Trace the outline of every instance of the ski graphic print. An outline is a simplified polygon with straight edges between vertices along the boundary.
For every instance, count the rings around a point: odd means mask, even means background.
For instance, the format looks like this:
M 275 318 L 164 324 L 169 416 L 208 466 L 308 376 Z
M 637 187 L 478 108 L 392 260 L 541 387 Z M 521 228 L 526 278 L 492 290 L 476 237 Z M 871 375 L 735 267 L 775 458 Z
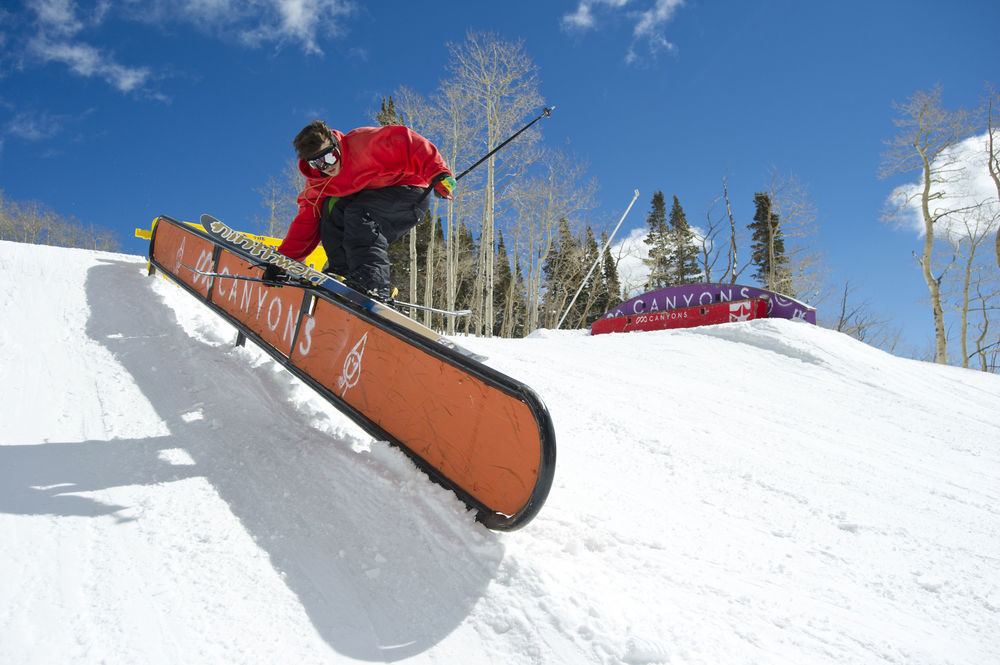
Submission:
M 270 264 L 280 267 L 295 279 L 311 286 L 325 289 L 381 317 L 466 356 L 479 361 L 485 360 L 484 356 L 474 353 L 400 312 L 349 287 L 333 277 L 285 256 L 271 247 L 245 235 L 209 214 L 202 214 L 200 220 L 202 226 L 218 243 L 237 254 L 260 264 Z
M 232 228 L 211 215 L 203 214 L 200 221 L 207 232 L 227 246 L 239 250 L 260 262 L 280 267 L 296 279 L 304 281 L 314 286 L 322 287 L 349 299 L 368 309 L 377 309 L 382 304 L 352 289 L 330 276 L 295 260 L 289 258 L 267 245 L 251 238 Z

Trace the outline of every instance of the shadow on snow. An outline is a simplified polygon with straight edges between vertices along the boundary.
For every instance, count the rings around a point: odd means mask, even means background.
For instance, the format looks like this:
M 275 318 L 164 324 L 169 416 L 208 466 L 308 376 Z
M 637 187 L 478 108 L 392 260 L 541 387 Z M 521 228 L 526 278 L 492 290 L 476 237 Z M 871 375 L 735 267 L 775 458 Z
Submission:
M 161 484 L 199 475 L 211 483 L 301 602 L 317 630 L 333 649 L 352 658 L 376 661 L 397 660 L 423 652 L 445 638 L 463 622 L 496 573 L 504 553 L 500 540 L 454 506 L 458 500 L 425 482 L 409 483 L 412 463 L 394 464 L 395 456 L 354 452 L 348 442 L 317 430 L 287 402 L 288 375 L 251 368 L 241 354 L 192 339 L 180 328 L 172 311 L 162 303 L 134 263 L 107 261 L 89 270 L 86 291 L 91 313 L 85 334 L 112 351 L 171 431 L 166 437 L 0 447 L 0 512 L 81 516 L 112 515 L 128 508 L 68 494 L 136 484 Z M 160 458 L 160 450 L 183 448 L 196 464 L 178 467 Z M 183 416 L 196 410 L 203 416 L 189 423 Z M 198 519 L 179 514 L 177 520 Z

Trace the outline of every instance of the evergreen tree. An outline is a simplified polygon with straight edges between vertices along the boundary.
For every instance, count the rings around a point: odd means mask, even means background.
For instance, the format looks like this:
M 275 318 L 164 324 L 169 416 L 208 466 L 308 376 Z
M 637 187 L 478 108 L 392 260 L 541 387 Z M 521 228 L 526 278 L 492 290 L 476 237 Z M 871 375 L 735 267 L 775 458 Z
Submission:
M 471 308 L 475 291 L 475 279 L 478 271 L 479 247 L 470 229 L 463 220 L 459 218 L 456 239 L 458 245 L 456 252 L 456 262 L 458 266 L 456 292 L 456 308 Z M 461 318 L 460 324 L 465 334 L 480 334 L 480 327 L 475 314 Z M 449 237 L 448 242 L 453 242 Z
M 389 258 L 391 279 L 392 285 L 400 290 L 397 299 L 413 302 L 418 298 L 418 294 L 410 293 L 410 274 L 413 263 L 411 255 L 411 234 L 415 233 L 418 273 L 422 273 L 431 225 L 431 215 L 428 211 L 414 229 L 406 233 L 389 245 L 387 252 Z M 418 281 L 418 288 L 422 287 L 422 282 Z
M 508 326 L 508 336 L 518 338 L 524 337 L 527 329 L 528 305 L 527 287 L 520 263 L 515 266 L 514 281 L 514 288 L 512 308 L 511 314 L 513 319 L 512 326 Z
M 471 231 L 464 221 L 460 221 L 456 235 L 458 244 L 456 255 L 459 266 L 458 277 L 458 282 L 456 290 L 456 303 L 459 308 L 468 307 L 471 303 L 474 286 L 475 270 L 475 259 L 478 255 L 478 246 Z
M 499 239 L 494 266 L 495 273 L 494 278 L 494 290 L 493 294 L 495 319 L 492 326 L 494 336 L 501 336 L 505 323 L 506 307 L 508 294 L 514 287 L 513 283 L 514 279 L 507 253 L 502 231 L 498 231 Z
M 756 211 L 752 223 L 747 226 L 752 232 L 751 257 L 755 270 L 753 276 L 764 288 L 794 297 L 790 281 L 789 259 L 785 252 L 784 239 L 781 232 L 779 215 L 773 212 L 770 197 L 765 193 L 754 193 Z
M 622 302 L 621 293 L 621 286 L 616 264 L 610 252 L 610 247 L 606 247 L 602 256 L 601 273 L 601 289 L 596 309 L 601 310 L 598 315 L 608 312 Z M 602 246 L 607 245 L 607 232 L 602 234 Z
M 649 247 L 649 258 L 643 261 L 649 268 L 649 275 L 646 285 L 648 290 L 662 288 L 668 285 L 670 269 L 669 262 L 670 247 L 665 203 L 662 191 L 655 191 L 651 203 L 651 209 L 647 219 L 649 231 L 644 241 Z
M 494 265 L 496 273 L 494 279 L 495 286 L 494 307 L 496 314 L 496 320 L 493 330 L 494 336 L 511 337 L 523 337 L 526 325 L 527 311 L 526 287 L 520 265 L 516 264 L 513 271 L 507 252 L 502 232 L 501 232 Z
M 403 118 L 401 113 L 397 111 L 394 101 L 391 95 L 387 98 L 382 98 L 380 110 L 376 114 L 375 119 L 379 126 L 396 125 L 405 125 Z
M 701 271 L 698 264 L 698 249 L 694 243 L 694 233 L 687 222 L 685 214 L 675 194 L 669 218 L 669 224 L 667 232 L 668 238 L 667 245 L 669 249 L 667 261 L 671 270 L 667 281 L 670 286 L 696 283 L 701 281 Z
M 573 314 L 567 317 L 567 327 L 584 327 L 604 311 L 595 311 L 598 307 L 597 303 L 601 296 L 603 289 L 601 272 L 595 269 L 584 284 L 576 301 Z M 586 275 L 594 265 L 599 263 L 600 255 L 600 249 L 594 236 L 592 228 L 588 224 L 586 228 L 581 265 L 582 275 Z M 573 319 L 574 313 L 578 317 Z
M 543 327 L 554 328 L 563 314 L 563 310 L 568 304 L 575 290 L 577 282 L 584 274 L 580 268 L 582 263 L 580 242 L 572 234 L 567 220 L 563 217 L 559 223 L 557 237 L 542 269 L 544 294 L 542 298 L 540 322 Z
M 442 218 L 438 217 L 434 223 L 434 253 L 433 282 L 431 286 L 434 303 L 442 303 L 445 298 L 445 263 L 444 250 L 445 246 Z M 430 326 L 437 330 L 443 330 L 447 322 L 446 317 L 435 314 L 430 317 L 431 322 Z M 425 241 L 421 247 L 418 265 L 427 266 L 427 253 L 429 249 L 429 243 Z M 417 284 L 422 294 L 426 289 L 426 283 L 424 279 L 420 279 Z M 425 239 L 430 234 L 425 234 Z

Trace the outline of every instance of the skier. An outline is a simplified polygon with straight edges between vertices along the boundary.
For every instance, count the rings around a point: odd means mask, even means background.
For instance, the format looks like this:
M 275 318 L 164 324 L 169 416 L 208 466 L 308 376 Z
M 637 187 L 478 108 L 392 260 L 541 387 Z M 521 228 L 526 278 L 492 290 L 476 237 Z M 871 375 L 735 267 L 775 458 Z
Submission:
M 323 121 L 314 120 L 299 132 L 293 142 L 306 183 L 298 198 L 299 210 L 279 248 L 280 253 L 301 262 L 321 241 L 328 257 L 327 272 L 345 277 L 349 286 L 382 301 L 391 301 L 388 246 L 420 221 L 428 209 L 427 188 L 431 186 L 438 197 L 451 200 L 456 181 L 439 152 L 430 141 L 404 126 L 361 127 L 344 134 L 327 126 Z M 264 278 L 274 279 L 282 273 L 279 267 L 268 265 Z

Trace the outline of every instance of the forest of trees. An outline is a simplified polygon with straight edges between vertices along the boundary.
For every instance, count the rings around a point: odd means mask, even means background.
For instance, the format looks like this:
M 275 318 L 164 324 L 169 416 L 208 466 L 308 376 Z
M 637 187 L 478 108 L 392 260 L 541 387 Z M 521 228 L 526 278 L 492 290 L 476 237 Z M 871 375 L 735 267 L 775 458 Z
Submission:
M 544 145 L 537 127 L 463 177 L 451 203 L 434 199 L 430 212 L 418 227 L 390 247 L 393 282 L 400 290 L 399 299 L 450 309 L 470 308 L 473 315 L 457 320 L 424 312 L 413 315 L 444 331 L 490 336 L 524 336 L 539 328 L 584 327 L 634 293 L 634 285 L 623 285 L 617 271 L 621 256 L 613 256 L 607 245 L 607 229 L 587 218 L 595 206 L 596 183 L 585 175 L 587 166 L 579 157 Z M 405 124 L 434 141 L 450 164 L 472 164 L 528 122 L 543 104 L 534 66 L 520 43 L 505 41 L 492 34 L 470 33 L 463 44 L 450 44 L 451 68 L 435 93 L 427 97 L 405 87 L 383 99 L 379 109 L 373 112 L 373 124 Z M 719 239 L 724 226 L 709 221 L 709 231 L 699 234 L 690 224 L 677 195 L 668 213 L 662 192 L 655 193 L 649 220 L 648 289 L 720 278 L 735 282 L 743 270 L 736 259 L 736 246 L 745 240 L 729 214 L 732 230 L 728 244 Z M 281 237 L 295 213 L 295 196 L 303 184 L 295 163 L 288 162 L 283 177 L 271 179 L 260 191 L 267 214 L 256 220 L 259 233 Z M 796 220 L 792 213 L 753 239 L 752 260 L 771 256 L 776 270 L 765 260 L 755 273 L 766 287 L 793 292 L 781 234 Z M 763 198 L 779 193 L 790 211 L 800 203 L 773 187 Z M 720 277 L 712 272 L 725 253 L 727 268 Z
M 75 219 L 62 217 L 42 203 L 34 201 L 22 202 L 9 200 L 0 189 L 0 240 L 67 247 L 84 248 L 105 251 L 119 251 L 120 245 L 115 234 L 110 230 L 83 223 Z
M 586 178 L 586 164 L 577 156 L 544 146 L 537 125 L 461 179 L 452 202 L 433 198 L 430 213 L 420 225 L 391 247 L 393 283 L 400 289 L 399 299 L 450 309 L 470 308 L 472 316 L 441 321 L 426 312 L 415 316 L 446 331 L 480 335 L 523 336 L 540 327 L 554 327 L 565 314 L 565 327 L 582 327 L 619 302 L 622 294 L 611 255 L 600 256 L 599 231 L 583 218 L 595 205 L 596 182 Z M 503 40 L 492 34 L 470 33 L 462 44 L 450 44 L 449 69 L 435 94 L 426 97 L 405 87 L 392 93 L 372 115 L 374 124 L 405 124 L 433 141 L 450 165 L 471 165 L 533 119 L 543 107 L 535 66 L 520 43 Z M 267 215 L 256 221 L 261 232 L 280 236 L 295 213 L 294 199 L 301 186 L 295 164 L 289 164 L 284 177 L 271 180 L 263 191 Z M 567 313 L 570 302 L 595 261 L 600 263 Z
M 891 352 L 899 352 L 900 328 L 855 297 L 856 285 L 835 283 L 811 239 L 817 230 L 817 214 L 804 184 L 772 167 L 754 194 L 752 220 L 737 220 L 726 177 L 722 179 L 719 197 L 703 206 L 704 217 L 692 224 L 676 193 L 669 204 L 662 191 L 654 192 L 647 219 L 648 279 L 644 284 L 623 284 L 617 268 L 622 257 L 604 249 L 610 223 L 592 218 L 597 187 L 580 157 L 546 146 L 536 126 L 460 180 L 453 202 L 435 201 L 424 221 L 391 248 L 394 284 L 400 288 L 400 299 L 449 309 L 470 308 L 474 314 L 458 320 L 421 313 L 412 315 L 446 332 L 518 337 L 540 328 L 585 326 L 625 299 L 645 289 L 697 282 L 753 283 L 821 308 L 821 323 Z M 464 43 L 449 45 L 451 63 L 437 90 L 428 96 L 404 87 L 385 97 L 371 118 L 375 124 L 405 124 L 431 139 L 452 165 L 470 165 L 531 120 L 543 105 L 535 67 L 520 42 L 509 42 L 492 34 L 470 33 Z M 949 356 L 942 341 L 934 359 L 995 371 L 998 360 L 995 319 L 998 267 L 985 261 L 986 239 L 997 235 L 996 200 L 975 209 L 938 213 L 953 219 L 961 211 L 965 225 L 950 224 L 947 238 L 934 239 L 934 218 L 929 223 L 924 256 L 918 256 L 930 288 L 932 308 L 942 336 L 959 339 L 959 357 Z M 886 172 L 901 172 L 969 136 L 977 122 L 984 131 L 997 128 L 996 92 L 990 91 L 987 110 L 939 140 L 938 152 L 920 152 L 919 137 L 942 128 L 912 129 L 922 107 L 939 107 L 939 93 L 921 93 L 902 107 L 904 134 L 897 139 L 897 161 L 887 158 Z M 294 197 L 301 187 L 301 176 L 291 161 L 283 178 L 273 180 L 261 191 L 268 214 L 258 222 L 262 233 L 280 236 L 295 212 Z M 991 170 L 1000 196 L 996 151 L 991 144 Z M 946 330 L 945 311 L 957 316 L 959 323 Z M 941 174 L 930 172 L 928 181 L 938 183 Z
M 542 121 L 460 179 L 453 202 L 436 199 L 424 220 L 390 249 L 394 285 L 400 289 L 399 299 L 448 309 L 471 308 L 472 315 L 458 319 L 414 311 L 411 315 L 449 334 L 522 337 L 539 328 L 581 328 L 640 291 L 696 282 L 752 283 L 819 307 L 821 324 L 889 351 L 923 357 L 919 350 L 898 349 L 902 331 L 865 301 L 858 302 L 852 281 L 835 284 L 810 238 L 817 231 L 817 215 L 805 185 L 771 167 L 749 201 L 735 202 L 740 210 L 753 206 L 753 219 L 739 219 L 724 176 L 716 200 L 698 203 L 699 220 L 690 220 L 678 194 L 653 193 L 646 219 L 646 283 L 626 284 L 618 270 L 622 255 L 614 255 L 608 243 L 609 220 L 595 219 L 597 185 L 581 157 L 542 141 Z M 918 174 L 922 186 L 896 189 L 898 206 L 885 215 L 892 220 L 920 216 L 922 250 L 913 254 L 928 290 L 928 306 L 934 323 L 935 349 L 926 359 L 997 372 L 1000 356 L 997 317 L 1000 289 L 1000 94 L 988 87 L 980 110 L 944 109 L 938 87 L 896 105 L 898 134 L 888 141 L 881 175 Z M 455 170 L 474 163 L 536 117 L 544 104 L 535 66 L 522 45 L 488 33 L 469 32 L 464 42 L 449 44 L 449 64 L 437 90 L 426 96 L 404 86 L 383 98 L 380 108 L 372 111 L 372 124 L 405 124 L 432 140 Z M 9 201 L 0 191 L 0 239 L 107 250 L 119 249 L 112 232 L 61 217 L 40 203 Z M 266 213 L 254 221 L 258 233 L 282 238 L 296 213 L 296 196 L 304 184 L 295 161 L 289 160 L 283 171 L 258 189 Z M 975 138 L 997 193 L 975 201 L 952 190 L 969 178 L 967 162 L 960 162 L 960 149 Z

